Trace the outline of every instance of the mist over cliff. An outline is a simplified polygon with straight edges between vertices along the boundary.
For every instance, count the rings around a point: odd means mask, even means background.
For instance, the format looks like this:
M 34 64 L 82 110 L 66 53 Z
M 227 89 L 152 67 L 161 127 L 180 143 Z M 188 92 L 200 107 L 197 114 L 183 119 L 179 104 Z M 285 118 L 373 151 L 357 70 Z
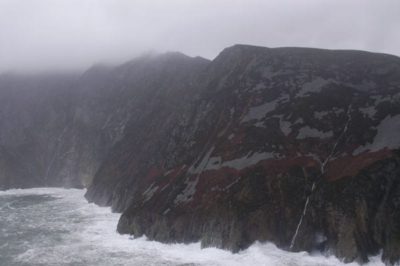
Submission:
M 180 53 L 148 54 L 118 66 L 96 65 L 82 74 L 53 74 L 31 75 L 5 74 L 0 76 L 0 189 L 46 186 L 87 187 L 86 199 L 102 206 L 112 206 L 113 210 L 122 214 L 117 231 L 165 242 L 201 242 L 204 247 L 211 246 L 237 251 L 247 248 L 256 241 L 271 241 L 282 249 L 331 252 L 348 261 L 366 261 L 382 249 L 384 261 L 395 262 L 400 258 L 399 225 L 400 170 L 398 133 L 400 129 L 400 59 L 396 56 L 359 51 L 300 48 L 269 48 L 245 45 L 236 45 L 225 49 L 212 61 L 199 57 L 190 57 Z

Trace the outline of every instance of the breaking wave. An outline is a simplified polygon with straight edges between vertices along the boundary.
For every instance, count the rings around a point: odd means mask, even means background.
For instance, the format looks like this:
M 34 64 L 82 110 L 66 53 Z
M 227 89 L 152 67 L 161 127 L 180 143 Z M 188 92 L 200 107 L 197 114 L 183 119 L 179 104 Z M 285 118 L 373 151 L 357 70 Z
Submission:
M 83 196 L 85 190 L 50 188 L 36 188 L 34 189 L 11 190 L 0 192 L 0 265 L 15 266 L 39 265 L 72 266 L 105 265 L 103 266 L 122 265 L 227 265 L 231 266 L 240 265 L 294 266 L 299 265 L 307 266 L 344 265 L 341 261 L 332 256 L 328 257 L 318 254 L 311 254 L 304 252 L 292 253 L 281 250 L 271 243 L 255 243 L 249 248 L 236 254 L 224 250 L 213 248 L 200 249 L 200 243 L 188 244 L 164 244 L 142 238 L 133 239 L 125 235 L 119 235 L 115 230 L 120 214 L 111 213 L 110 209 L 87 203 Z M 378 256 L 372 258 L 368 266 L 383 265 Z M 354 266 L 359 264 L 351 263 L 346 266 Z

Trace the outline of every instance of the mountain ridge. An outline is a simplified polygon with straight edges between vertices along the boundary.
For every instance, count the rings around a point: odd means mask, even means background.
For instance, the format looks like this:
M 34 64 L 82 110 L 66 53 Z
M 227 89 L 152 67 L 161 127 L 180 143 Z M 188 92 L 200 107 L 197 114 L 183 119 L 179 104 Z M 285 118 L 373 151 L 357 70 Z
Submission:
M 5 165 L 0 185 L 7 184 L 20 170 L 13 166 L 28 146 L 28 156 L 23 165 L 28 169 L 38 169 L 35 179 L 53 176 L 53 185 L 63 185 L 71 181 L 72 186 L 89 186 L 86 195 L 88 200 L 122 213 L 117 231 L 166 242 L 201 242 L 203 247 L 214 246 L 237 251 L 246 248 L 255 241 L 271 241 L 283 249 L 331 252 L 347 261 L 367 262 L 369 256 L 383 250 L 383 260 L 389 264 L 399 260 L 400 242 L 395 238 L 399 229 L 400 175 L 399 146 L 395 133 L 400 129 L 400 59 L 396 56 L 349 50 L 330 50 L 307 48 L 269 48 L 244 45 L 237 45 L 224 49 L 213 61 L 189 57 L 176 53 L 137 59 L 115 68 L 93 68 L 64 88 L 67 97 L 49 93 L 38 96 L 52 105 L 35 104 L 37 96 L 32 95 L 33 107 L 27 109 L 25 121 L 37 116 L 40 124 L 23 124 L 27 132 L 35 132 L 31 142 L 25 141 L 27 133 L 22 133 L 16 150 L 1 142 L 0 164 Z M 6 122 L 9 117 L 0 119 L 2 131 L 13 132 Z M 37 154 L 50 154 L 39 163 L 30 161 Z M 10 115 L 22 109 L 10 107 Z M 45 138 L 36 144 L 35 139 L 43 134 Z M 59 105 L 67 98 L 70 104 Z M 30 151 L 33 144 L 39 152 Z M 14 121 L 22 121 L 18 114 Z M 27 170 L 23 179 L 29 179 Z M 51 130 L 43 130 L 43 124 Z

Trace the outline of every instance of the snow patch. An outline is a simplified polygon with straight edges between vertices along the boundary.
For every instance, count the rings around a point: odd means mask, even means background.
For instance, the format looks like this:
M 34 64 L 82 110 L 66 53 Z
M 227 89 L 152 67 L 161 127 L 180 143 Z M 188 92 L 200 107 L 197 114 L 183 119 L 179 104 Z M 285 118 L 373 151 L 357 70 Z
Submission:
M 196 167 L 197 161 L 188 169 L 188 173 L 197 175 L 193 178 L 189 178 L 185 180 L 186 187 L 185 188 L 174 200 L 174 204 L 178 204 L 182 202 L 187 202 L 191 200 L 196 191 L 196 187 L 199 181 L 201 173 L 205 170 L 207 166 L 210 162 L 215 163 L 214 159 L 216 159 L 210 157 L 215 148 L 211 147 L 207 153 L 203 156 L 201 161 Z
M 310 82 L 304 83 L 302 87 L 297 94 L 298 97 L 303 97 L 311 93 L 317 93 L 321 92 L 322 88 L 333 81 L 330 79 L 327 80 L 320 77 L 318 77 Z
M 176 205 L 183 202 L 187 202 L 191 200 L 196 191 L 196 187 L 198 183 L 200 175 L 198 175 L 192 180 L 186 179 L 185 182 L 186 186 L 184 190 L 175 198 L 174 203 Z
M 338 116 L 345 112 L 345 110 L 341 108 L 334 107 L 333 110 L 336 115 L 337 116 Z
M 282 132 L 285 136 L 287 136 L 292 132 L 291 128 L 292 124 L 290 121 L 286 121 L 281 118 L 280 121 L 280 128 Z
M 301 118 L 299 118 L 293 123 L 296 124 L 304 124 L 304 122 L 303 118 L 299 117 Z
M 374 104 L 375 106 L 383 102 L 390 101 L 391 101 L 391 96 L 386 96 L 379 95 L 375 96 L 371 96 L 372 99 L 375 99 L 375 104 Z
M 241 122 L 247 122 L 253 120 L 259 120 L 265 117 L 266 114 L 272 111 L 277 107 L 278 102 L 277 100 L 273 100 L 275 101 L 268 102 L 261 105 L 249 108 L 249 110 L 246 115 L 242 118 Z
M 277 157 L 271 152 L 253 153 L 253 155 L 250 151 L 247 155 L 241 158 L 236 159 L 228 161 L 222 162 L 221 158 L 219 157 L 210 158 L 210 161 L 212 161 L 215 163 L 209 163 L 205 169 L 206 170 L 217 170 L 221 169 L 225 167 L 232 168 L 239 170 L 241 170 L 250 166 L 254 165 L 263 160 L 271 159 L 275 159 Z
M 322 119 L 327 115 L 330 113 L 327 111 L 317 111 L 315 112 L 314 113 L 314 117 L 320 120 L 321 119 Z
M 374 81 L 370 80 L 363 80 L 361 83 L 357 84 L 348 84 L 348 85 L 353 87 L 357 89 L 357 90 L 364 91 L 370 91 L 374 90 L 377 86 L 377 85 Z
M 199 163 L 198 164 L 198 160 L 190 166 L 189 170 L 188 168 L 188 173 L 193 174 L 198 174 L 202 172 L 202 171 L 207 165 L 210 159 L 210 157 L 215 148 L 213 147 L 211 147 L 205 155 L 201 158 L 201 162 Z M 197 163 L 197 167 L 196 165 Z
M 359 147 L 353 151 L 353 155 L 357 155 L 363 152 L 368 151 L 373 152 L 381 150 L 385 148 L 395 149 L 400 147 L 400 140 L 399 136 L 400 128 L 400 114 L 393 116 L 388 116 L 380 122 L 380 123 L 377 127 L 377 133 L 372 143 Z
M 260 121 L 254 124 L 255 127 L 265 128 L 265 126 L 264 121 Z
M 249 108 L 248 112 L 245 114 L 241 120 L 242 123 L 254 120 L 259 120 L 263 118 L 270 112 L 276 109 L 276 108 L 280 102 L 290 99 L 289 98 L 288 94 L 283 96 L 279 97 L 276 99 L 257 106 Z
M 296 138 L 298 139 L 313 138 L 319 138 L 323 139 L 325 138 L 329 138 L 333 136 L 333 132 L 331 131 L 324 132 L 314 128 L 310 128 L 309 126 L 305 126 L 299 130 L 299 132 Z
M 159 188 L 158 186 L 154 186 L 154 183 L 152 184 L 144 191 L 142 195 L 144 196 L 144 198 L 143 202 L 145 202 L 151 199 L 155 193 L 158 189 Z
M 370 107 L 359 108 L 360 112 L 365 115 L 371 118 L 373 118 L 377 112 L 376 108 L 374 107 L 376 106 L 368 106 Z
M 259 92 L 265 90 L 267 88 L 265 84 L 264 83 L 260 83 L 258 84 L 252 88 L 251 87 L 250 92 Z

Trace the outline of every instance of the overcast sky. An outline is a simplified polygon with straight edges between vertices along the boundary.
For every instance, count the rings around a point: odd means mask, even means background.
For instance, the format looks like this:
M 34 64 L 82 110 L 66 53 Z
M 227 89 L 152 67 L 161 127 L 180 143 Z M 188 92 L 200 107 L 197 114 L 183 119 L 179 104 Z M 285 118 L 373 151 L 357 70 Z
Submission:
M 270 47 L 291 46 L 301 46 L 340 49 L 359 49 L 400 55 L 400 0 L 0 0 L 0 72 L 8 70 L 27 70 L 57 68 L 85 68 L 96 62 L 111 62 L 116 63 L 126 61 L 144 52 L 153 51 L 179 51 L 194 56 L 198 55 L 212 59 L 225 47 L 238 43 L 252 44 Z

